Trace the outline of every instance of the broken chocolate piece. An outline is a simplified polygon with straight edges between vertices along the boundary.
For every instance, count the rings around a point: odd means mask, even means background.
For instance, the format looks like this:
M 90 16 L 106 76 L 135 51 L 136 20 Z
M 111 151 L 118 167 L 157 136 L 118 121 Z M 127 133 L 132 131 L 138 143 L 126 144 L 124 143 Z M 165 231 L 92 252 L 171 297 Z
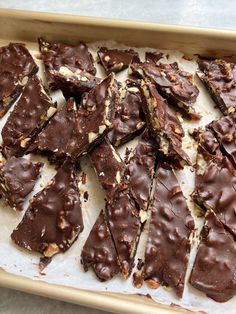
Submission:
M 49 96 L 46 93 L 43 88 L 41 81 L 37 76 L 33 76 L 28 81 L 19 100 L 8 118 L 8 119 L 1 132 L 3 143 L 2 142 L 3 149 L 3 153 L 6 157 L 17 156 L 22 156 L 29 146 L 36 135 L 56 111 L 56 107 Z
M 50 70 L 50 74 L 53 78 L 53 79 L 56 83 L 57 87 L 61 90 L 66 100 L 67 100 L 72 97 L 79 103 L 81 99 L 83 93 L 88 92 L 101 81 L 100 79 L 94 76 L 87 72 L 84 72 L 80 70 L 75 70 L 77 71 L 73 72 L 69 69 L 68 68 L 63 66 L 64 67 L 60 67 L 59 71 L 54 70 Z
M 115 191 L 116 191 L 120 184 L 123 176 L 125 165 L 120 157 L 111 144 L 108 139 L 105 138 L 101 143 L 94 148 L 90 154 L 90 159 L 92 163 L 99 180 L 106 194 L 106 199 L 109 201 L 112 197 Z
M 83 266 L 85 271 L 89 271 L 87 270 L 91 267 L 97 276 L 101 281 L 105 281 L 109 280 L 115 276 L 120 270 L 116 252 L 114 244 L 112 240 L 110 232 L 105 221 L 103 210 L 102 210 L 93 226 L 82 250 L 81 257 L 81 262 Z
M 150 79 L 156 86 L 156 87 L 161 94 L 168 99 L 169 102 L 183 111 L 188 118 L 194 119 L 198 119 L 201 117 L 195 111 L 194 107 L 193 107 L 199 93 L 198 88 L 193 83 L 192 74 L 186 72 L 179 69 L 177 63 L 169 64 L 162 64 L 156 65 L 152 63 L 148 62 L 143 63 L 139 62 L 137 63 L 132 63 L 130 67 L 129 74 L 138 76 L 138 77 Z
M 174 289 L 178 296 L 182 297 L 184 286 L 184 281 L 186 273 L 188 261 L 188 255 L 190 251 L 190 242 L 189 238 L 194 228 L 194 222 L 176 177 L 170 166 L 165 163 L 158 165 L 156 176 L 154 195 L 151 207 L 151 218 L 148 237 L 145 252 L 144 275 L 144 279 L 151 288 L 156 288 L 161 284 L 169 286 Z
M 116 249 L 118 255 L 120 267 L 123 274 L 126 279 L 128 277 L 134 265 L 134 259 L 139 238 L 141 231 L 141 223 L 137 206 L 135 202 L 132 198 L 128 189 L 124 190 L 118 189 L 113 197 L 112 202 L 106 202 L 106 219 L 108 223 Z
M 201 58 L 199 58 L 198 61 L 199 70 L 197 74 L 208 90 L 212 98 L 215 102 L 224 115 L 227 115 L 235 112 L 236 108 L 236 65 L 232 63 L 229 63 L 223 60 L 215 59 L 217 60 L 212 60 Z
M 119 72 L 122 70 L 126 69 L 133 60 L 134 59 L 138 58 L 138 53 L 131 49 L 130 50 L 126 50 L 108 49 L 104 47 L 101 47 L 98 51 L 97 53 L 101 63 L 107 74 L 111 72 Z
M 203 292 L 209 297 L 218 302 L 225 302 L 232 298 L 236 293 L 236 280 L 235 276 L 236 268 L 235 262 L 236 258 L 236 243 L 232 237 L 224 228 L 222 224 L 212 212 L 208 211 L 205 218 L 205 222 L 200 235 L 200 242 L 189 282 L 195 288 Z
M 89 52 L 87 47 L 85 43 L 80 42 L 79 44 L 75 45 L 69 45 L 61 43 L 49 43 L 40 38 L 39 41 L 39 47 L 42 55 L 42 59 L 44 63 L 47 80 L 50 89 L 53 90 L 58 89 L 57 82 L 54 77 L 50 71 L 55 70 L 60 72 L 60 67 L 67 67 L 70 71 L 74 72 L 79 69 L 83 71 L 87 72 L 95 76 L 96 71 L 92 55 Z
M 155 64 L 157 64 L 158 61 L 163 57 L 163 53 L 161 51 L 160 53 L 156 52 L 146 52 L 145 55 L 145 61 L 148 62 Z
M 193 194 L 193 198 L 195 202 L 206 209 L 211 209 L 215 213 L 218 218 L 235 236 L 236 234 L 236 217 L 235 213 L 236 203 L 236 195 L 235 191 L 236 187 L 236 171 L 230 161 L 225 157 L 218 157 L 206 162 L 204 159 L 201 160 L 202 164 L 200 168 L 198 165 L 197 169 L 195 183 L 195 189 Z
M 209 126 L 210 128 L 214 133 L 224 154 L 229 158 L 236 168 L 236 129 L 235 125 L 236 121 L 234 116 L 226 116 L 212 122 Z
M 152 138 L 149 131 L 146 129 L 141 136 L 139 141 L 133 152 L 126 167 L 123 183 L 126 187 L 128 187 L 136 203 L 138 204 L 139 210 L 146 211 L 150 197 L 151 189 L 154 173 L 154 169 L 156 161 L 157 153 L 158 148 L 155 142 Z M 140 213 L 141 222 L 143 223 L 147 218 L 147 213 Z
M 148 126 L 154 138 L 159 146 L 160 152 L 169 159 L 169 161 L 173 164 L 178 168 L 183 168 L 187 163 L 188 165 L 191 163 L 189 158 L 182 148 L 182 138 L 184 134 L 181 124 L 174 111 L 169 107 L 167 102 L 157 91 L 154 84 L 147 82 L 142 81 L 141 86 L 142 90 L 143 102 L 143 107 L 145 115 L 147 120 Z
M 37 73 L 38 67 L 34 61 L 33 58 L 27 49 L 24 44 L 16 43 L 11 43 L 7 46 L 0 48 L 0 118 L 4 116 L 4 115 L 8 110 L 19 95 L 24 85 L 26 84 L 29 77 Z
M 58 253 L 67 251 L 71 246 L 83 229 L 83 224 L 78 187 L 78 181 L 76 175 L 76 170 L 75 166 L 71 160 L 67 159 L 49 184 L 41 191 L 34 196 L 21 222 L 13 232 L 11 237 L 15 244 L 26 249 L 40 253 L 49 258 Z
M 21 157 L 17 158 L 12 156 L 11 158 L 0 164 L 0 193 L 10 206 L 15 210 L 23 210 L 23 203 L 26 197 L 33 189 L 41 168 L 43 164 L 39 162 L 37 163 L 33 163 L 26 159 Z
M 113 129 L 111 133 L 111 141 L 115 147 L 123 144 L 134 138 L 141 131 L 145 125 L 145 120 L 144 115 L 142 109 L 142 100 L 139 88 L 133 83 L 127 81 L 126 87 L 120 91 L 120 96 L 117 103 L 117 108 L 115 116 L 114 125 Z

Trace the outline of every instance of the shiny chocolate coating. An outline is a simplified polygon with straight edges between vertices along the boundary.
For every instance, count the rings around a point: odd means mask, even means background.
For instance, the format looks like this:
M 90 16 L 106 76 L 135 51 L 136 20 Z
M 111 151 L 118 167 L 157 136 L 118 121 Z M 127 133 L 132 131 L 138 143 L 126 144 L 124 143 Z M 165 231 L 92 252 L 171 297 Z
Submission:
M 158 165 L 154 187 L 154 194 L 151 206 L 151 218 L 147 243 L 145 250 L 145 258 L 143 274 L 145 282 L 150 283 L 167 285 L 174 289 L 178 297 L 182 297 L 184 287 L 184 283 L 188 262 L 188 257 L 190 250 L 190 242 L 189 238 L 194 228 L 194 222 L 179 184 L 175 175 L 171 167 L 166 162 Z
M 95 223 L 92 228 L 88 237 L 82 249 L 81 256 L 81 262 L 86 272 L 90 268 L 92 268 L 96 275 L 101 281 L 105 281 L 109 280 L 115 276 L 120 270 L 117 255 L 113 241 L 108 227 L 105 221 L 103 210 L 102 210 L 99 215 Z
M 87 47 L 85 43 L 81 42 L 76 45 L 69 45 L 61 43 L 51 43 L 47 42 L 40 38 L 39 41 L 39 48 L 41 52 L 43 63 L 44 61 L 46 75 L 49 87 L 52 90 L 58 89 L 57 83 L 54 79 L 54 76 L 50 72 L 51 70 L 55 70 L 59 71 L 60 67 L 66 67 L 73 72 L 74 72 L 78 69 L 89 73 L 95 75 L 96 71 L 93 58 Z
M 11 237 L 15 244 L 23 248 L 40 253 L 49 258 L 60 252 L 64 252 L 69 249 L 83 229 L 83 222 L 81 210 L 76 169 L 74 163 L 68 159 L 64 163 L 52 180 L 44 189 L 39 192 L 31 199 L 29 207 L 26 211 L 22 220 L 13 232 L 12 231 Z
M 143 109 L 146 116 L 148 126 L 151 132 L 153 137 L 158 145 L 161 153 L 170 160 L 170 162 L 178 168 L 183 168 L 185 164 L 190 164 L 190 160 L 189 158 L 182 148 L 182 139 L 184 132 L 180 122 L 175 113 L 169 106 L 166 100 L 160 95 L 156 89 L 155 85 L 149 82 L 143 81 L 141 85 L 142 91 L 143 105 Z
M 235 112 L 236 108 L 236 65 L 225 61 L 220 59 L 212 60 L 201 58 L 198 59 L 199 72 L 197 72 L 199 77 L 205 85 L 209 92 L 212 98 L 215 102 L 224 115 L 227 115 Z
M 9 45 L 4 47 L 0 47 L 0 118 L 4 115 L 16 99 L 20 93 L 28 78 L 34 74 L 38 72 L 38 67 L 35 62 L 33 58 L 27 49 L 24 44 L 16 43 L 10 43 Z
M 134 84 L 128 82 L 124 89 L 121 89 L 119 98 L 117 102 L 117 107 L 115 115 L 114 125 L 113 129 L 111 133 L 111 140 L 114 146 L 118 146 L 123 144 L 134 138 L 145 126 L 145 118 L 142 109 L 142 100 L 139 88 Z
M 163 57 L 163 53 L 159 52 L 161 53 L 155 52 L 146 52 L 145 55 L 145 61 L 148 62 L 155 64 Z
M 177 63 L 169 64 L 161 64 L 157 65 L 152 62 L 137 63 L 133 62 L 130 67 L 130 74 L 135 75 L 142 78 L 147 78 L 156 85 L 156 87 L 161 94 L 168 99 L 170 103 L 177 107 L 181 109 L 188 118 L 193 119 L 198 119 L 201 117 L 195 111 L 194 107 L 199 91 L 196 85 L 193 84 L 192 76 L 190 73 L 183 71 L 179 69 Z
M 92 150 L 90 154 L 90 159 L 92 163 L 99 180 L 106 194 L 106 199 L 109 201 L 119 186 L 121 182 L 125 168 L 125 164 L 112 145 L 109 140 L 106 138 Z
M 55 105 L 50 98 L 46 93 L 43 88 L 42 83 L 37 76 L 32 76 L 28 81 L 19 100 L 11 113 L 8 118 L 8 119 L 1 132 L 3 141 L 2 145 L 3 147 L 3 154 L 7 157 L 16 156 L 20 156 L 24 153 L 31 143 L 36 134 L 40 131 L 51 116 L 56 110 Z
M 101 47 L 97 52 L 100 62 L 108 75 L 111 72 L 118 72 L 127 68 L 128 68 L 129 64 L 135 59 L 138 58 L 138 53 L 131 49 L 130 50 L 126 50 L 108 49 L 104 47 Z
M 33 189 L 41 168 L 43 164 L 39 162 L 33 163 L 26 159 L 21 157 L 17 158 L 15 157 L 11 157 L 0 165 L 0 193 L 10 206 L 15 210 L 23 210 L 23 203 L 26 197 Z
M 208 211 L 205 218 L 205 222 L 200 235 L 200 242 L 195 260 L 189 281 L 192 286 L 206 294 L 209 297 L 218 302 L 226 302 L 234 296 L 236 295 L 236 280 L 235 276 L 236 270 L 236 266 L 235 262 L 236 258 L 236 243 L 230 234 L 225 229 L 221 222 L 217 218 L 213 212 Z

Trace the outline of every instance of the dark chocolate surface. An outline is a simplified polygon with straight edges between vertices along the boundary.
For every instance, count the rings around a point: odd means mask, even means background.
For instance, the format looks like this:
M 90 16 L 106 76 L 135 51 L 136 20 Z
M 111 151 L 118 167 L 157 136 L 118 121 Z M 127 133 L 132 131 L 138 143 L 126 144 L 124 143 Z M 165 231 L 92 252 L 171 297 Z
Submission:
M 155 52 L 146 52 L 145 55 L 145 61 L 148 62 L 155 64 L 163 57 L 163 53 L 159 52 L 161 53 Z
M 186 273 L 188 261 L 188 255 L 190 251 L 190 244 L 189 237 L 194 228 L 194 222 L 190 212 L 187 206 L 186 201 L 175 175 L 170 166 L 165 163 L 158 165 L 156 176 L 154 195 L 151 207 L 151 218 L 147 243 L 145 251 L 144 280 L 152 287 L 157 287 L 160 283 L 172 287 L 178 296 L 182 297 L 184 286 L 184 281 Z
M 128 277 L 134 265 L 133 260 L 135 255 L 137 244 L 141 230 L 141 223 L 138 210 L 136 204 L 130 195 L 129 190 L 117 190 L 113 197 L 112 202 L 106 203 L 106 217 L 112 236 L 115 245 L 119 260 L 121 270 L 125 278 Z
M 0 118 L 4 115 L 16 99 L 20 93 L 23 87 L 26 83 L 28 78 L 29 77 L 34 74 L 38 71 L 38 67 L 34 61 L 33 58 L 27 49 L 24 44 L 16 43 L 10 43 L 9 45 L 4 47 L 0 47 Z
M 186 72 L 179 69 L 177 63 L 169 64 L 162 64 L 156 65 L 151 62 L 146 62 L 142 63 L 138 62 L 139 63 L 132 63 L 130 67 L 130 74 L 135 75 L 139 77 L 146 78 L 150 79 L 156 86 L 159 92 L 163 94 L 170 102 L 172 104 L 180 108 L 184 112 L 186 116 L 192 119 L 199 119 L 199 115 L 195 112 L 194 105 L 195 102 L 199 93 L 198 88 L 193 83 L 192 74 Z
M 23 210 L 23 203 L 26 197 L 33 189 L 43 163 L 37 162 L 39 163 L 33 163 L 26 159 L 21 157 L 17 158 L 15 157 L 11 157 L 0 165 L 0 192 L 4 199 L 8 202 L 9 206 L 16 210 Z
M 92 228 L 83 248 L 81 254 L 81 262 L 86 272 L 90 268 L 92 268 L 96 275 L 101 281 L 105 281 L 109 280 L 115 276 L 120 270 L 117 255 L 113 241 L 108 227 L 105 221 L 103 210 L 102 210 L 99 215 L 95 223 Z
M 128 81 L 126 87 L 120 91 L 120 96 L 118 100 L 116 113 L 115 117 L 113 130 L 111 134 L 111 140 L 114 146 L 118 146 L 125 143 L 130 140 L 134 137 L 142 130 L 145 125 L 145 120 L 144 115 L 142 109 L 142 100 L 141 96 L 140 91 L 135 85 Z
M 40 80 L 37 76 L 32 76 L 28 81 L 19 100 L 8 118 L 8 119 L 1 132 L 3 141 L 2 145 L 3 147 L 3 153 L 7 158 L 14 155 L 21 156 L 30 145 L 33 137 L 40 131 L 50 117 L 54 114 L 56 110 L 55 105 L 51 100 L 44 90 L 42 84 Z
M 83 229 L 83 222 L 80 204 L 78 185 L 78 181 L 76 175 L 75 165 L 68 159 L 58 171 L 50 183 L 42 190 L 36 194 L 30 202 L 30 204 L 21 222 L 13 232 L 11 237 L 15 244 L 26 249 L 41 253 L 42 254 L 47 257 L 52 257 L 55 253 L 64 252 L 69 249 Z
M 189 158 L 182 148 L 182 139 L 184 132 L 180 122 L 175 113 L 168 105 L 167 101 L 158 93 L 156 89 L 154 84 L 147 82 L 143 81 L 141 87 L 142 87 L 143 101 L 143 107 L 146 117 L 149 128 L 154 138 L 159 146 L 160 152 L 166 157 L 178 168 L 183 168 L 185 164 L 190 164 L 190 160 Z
M 154 169 L 156 161 L 157 153 L 157 146 L 155 142 L 151 137 L 150 132 L 146 129 L 141 136 L 139 142 L 135 148 L 133 153 L 128 162 L 125 172 L 124 185 L 128 186 L 129 190 L 138 206 L 140 210 L 147 210 L 147 208 L 150 197 L 152 181 L 153 181 Z
M 236 108 L 236 65 L 232 63 L 229 63 L 223 60 L 215 59 L 217 60 L 212 60 L 200 58 L 199 57 L 198 62 L 199 69 L 198 76 L 202 80 L 206 87 L 209 91 L 211 96 L 217 105 L 224 115 L 227 115 L 235 112 Z
M 206 209 L 210 209 L 214 211 L 220 221 L 236 236 L 236 217 L 235 213 L 236 203 L 236 195 L 235 191 L 236 187 L 236 171 L 230 161 L 225 157 L 221 158 L 216 158 L 205 164 L 200 168 L 196 174 L 195 188 L 193 196 L 194 200 L 200 205 L 204 206 Z
M 80 42 L 79 44 L 75 45 L 69 45 L 61 43 L 49 43 L 40 38 L 39 41 L 39 47 L 42 55 L 42 59 L 45 66 L 45 70 L 49 88 L 53 90 L 58 88 L 55 80 L 53 75 L 51 75 L 50 70 L 54 70 L 59 71 L 61 67 L 66 67 L 73 72 L 79 69 L 92 74 L 95 75 L 96 71 L 92 55 L 89 52 L 87 47 L 85 43 Z
M 106 49 L 108 48 L 102 47 L 98 50 L 98 52 L 97 53 L 101 63 L 105 70 L 108 75 L 111 72 L 118 72 L 124 69 L 128 68 L 129 64 L 134 60 L 132 59 L 138 58 L 138 54 L 133 50 L 132 49 L 128 50 Z
M 124 163 L 109 141 L 106 137 L 105 139 L 92 150 L 90 154 L 90 159 L 92 163 L 99 180 L 106 194 L 106 200 L 110 200 L 120 184 L 122 179 L 125 167 Z
M 236 293 L 236 280 L 235 276 L 236 270 L 236 266 L 235 262 L 236 258 L 236 243 L 230 235 L 224 228 L 222 224 L 212 212 L 208 211 L 205 218 L 205 222 L 200 235 L 200 242 L 190 278 L 190 284 L 197 289 L 205 293 L 209 297 L 218 302 L 225 302 L 232 298 Z

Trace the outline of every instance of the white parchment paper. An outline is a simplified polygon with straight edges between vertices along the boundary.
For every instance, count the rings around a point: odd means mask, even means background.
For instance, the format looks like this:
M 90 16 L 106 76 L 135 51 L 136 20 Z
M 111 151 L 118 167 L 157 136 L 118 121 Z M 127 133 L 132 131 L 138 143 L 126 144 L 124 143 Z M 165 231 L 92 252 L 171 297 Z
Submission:
M 204 220 L 197 217 L 193 214 L 196 226 L 198 230 L 193 240 L 188 271 L 186 278 L 186 285 L 183 298 L 181 300 L 176 297 L 174 293 L 169 289 L 162 287 L 156 290 L 151 290 L 144 284 L 142 288 L 138 289 L 134 288 L 132 284 L 132 275 L 127 281 L 119 276 L 115 277 L 111 281 L 104 283 L 99 282 L 92 271 L 84 272 L 80 262 L 80 252 L 97 217 L 101 208 L 104 208 L 104 193 L 99 183 L 87 157 L 84 157 L 81 161 L 82 172 L 86 173 L 87 181 L 85 185 L 80 181 L 81 198 L 84 223 L 84 230 L 78 239 L 66 253 L 56 255 L 44 271 L 45 275 L 40 275 L 38 269 L 39 255 L 20 249 L 13 244 L 10 238 L 10 234 L 20 221 L 24 213 L 15 212 L 6 205 L 4 201 L 0 200 L 0 267 L 10 273 L 27 277 L 36 280 L 88 290 L 116 292 L 128 294 L 149 294 L 155 301 L 165 304 L 169 304 L 173 303 L 184 307 L 191 310 L 202 311 L 209 313 L 219 314 L 223 312 L 230 314 L 235 313 L 236 301 L 236 297 L 223 304 L 218 304 L 193 288 L 187 282 L 195 256 L 198 242 L 198 235 Z M 196 111 L 201 113 L 202 117 L 199 122 L 191 122 L 184 120 L 183 124 L 186 134 L 183 143 L 184 148 L 191 157 L 192 161 L 195 162 L 196 148 L 193 141 L 188 135 L 187 129 L 206 124 L 221 115 L 216 108 L 199 79 L 194 75 L 194 80 L 200 91 L 196 106 Z M 26 157 L 34 161 L 41 160 L 44 164 L 42 175 L 35 187 L 34 191 L 30 194 L 25 203 L 25 208 L 27 208 L 28 200 L 37 192 L 42 189 L 55 174 L 55 170 L 53 166 L 48 163 L 46 158 L 30 155 Z M 189 195 L 193 191 L 194 183 L 194 173 L 190 167 L 185 167 L 185 169 L 177 172 L 178 178 L 188 202 L 188 204 L 192 212 L 194 211 L 194 207 Z M 197 66 L 194 58 L 190 60 L 183 58 L 184 53 L 177 51 L 163 51 L 168 58 L 161 59 L 162 62 L 172 62 L 177 61 L 181 68 L 194 74 Z M 101 46 L 123 48 L 128 48 L 126 46 L 118 45 L 113 42 L 99 42 L 88 45 L 91 52 L 96 60 L 96 50 Z M 136 258 L 143 257 L 147 234 L 148 224 L 146 224 L 139 243 Z M 37 44 L 27 43 L 27 46 L 35 57 L 38 55 Z M 53 99 L 57 100 L 60 106 L 64 104 L 64 100 L 60 92 L 57 92 L 53 95 Z M 154 50 L 147 48 L 132 48 L 139 52 L 141 60 L 144 60 L 144 52 Z M 127 76 L 127 70 L 116 75 L 117 79 L 121 81 L 125 80 Z M 97 77 L 104 77 L 105 74 L 100 65 L 97 65 Z M 8 116 L 8 113 L 0 122 L 0 129 L 3 127 Z M 84 201 L 83 194 L 86 190 L 89 194 L 89 198 L 87 202 Z M 126 146 L 119 148 L 120 156 L 124 156 Z M 43 78 L 43 74 L 41 62 L 36 60 L 40 67 L 39 75 Z M 129 148 L 135 146 L 137 138 L 127 144 Z M 1 45 L 9 43 L 0 41 Z

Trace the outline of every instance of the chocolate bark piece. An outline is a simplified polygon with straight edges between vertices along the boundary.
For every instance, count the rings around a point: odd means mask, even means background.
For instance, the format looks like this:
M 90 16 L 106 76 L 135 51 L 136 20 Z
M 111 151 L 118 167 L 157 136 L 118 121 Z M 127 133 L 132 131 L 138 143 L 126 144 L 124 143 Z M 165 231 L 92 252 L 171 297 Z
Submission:
M 51 43 L 47 42 L 41 38 L 39 38 L 39 48 L 42 55 L 42 59 L 44 63 L 47 80 L 50 89 L 53 90 L 58 89 L 57 83 L 54 79 L 54 75 L 52 75 L 50 71 L 53 70 L 60 71 L 60 67 L 65 67 L 74 72 L 79 69 L 83 71 L 87 72 L 95 76 L 96 71 L 93 58 L 88 49 L 85 43 L 81 42 L 76 45 L 70 45 L 62 43 Z
M 163 96 L 167 98 L 170 103 L 177 107 L 181 109 L 188 118 L 193 119 L 198 119 L 201 117 L 196 112 L 194 108 L 194 104 L 196 101 L 199 91 L 197 87 L 193 83 L 193 79 L 191 74 L 185 71 L 180 70 L 177 63 L 167 64 L 162 64 L 156 65 L 150 62 L 138 63 L 133 62 L 130 67 L 129 74 L 137 76 L 143 78 L 147 78 L 153 82 L 158 90 Z
M 169 159 L 171 163 L 175 165 L 178 168 L 183 168 L 186 164 L 190 164 L 190 160 L 189 158 L 182 148 L 182 138 L 184 134 L 181 124 L 174 111 L 169 107 L 167 102 L 158 92 L 155 87 L 155 85 L 149 82 L 142 81 L 141 85 L 142 91 L 143 103 L 143 109 L 146 116 L 148 126 L 154 138 L 159 146 L 159 149 L 162 154 Z
M 8 119 L 1 132 L 3 143 L 2 142 L 3 149 L 3 153 L 6 157 L 17 156 L 22 156 L 31 143 L 36 134 L 42 129 L 45 124 L 56 111 L 56 106 L 51 99 L 46 93 L 43 88 L 42 83 L 37 76 L 33 76 L 28 81 L 19 100 L 8 118 Z
M 33 163 L 26 159 L 21 157 L 17 158 L 16 157 L 12 157 L 0 164 L 0 193 L 10 206 L 15 210 L 23 210 L 23 203 L 26 197 L 33 189 L 35 184 L 41 168 L 43 164 L 39 162 Z
M 188 262 L 188 255 L 191 247 L 189 238 L 194 228 L 194 222 L 179 184 L 175 175 L 171 167 L 167 163 L 163 163 L 158 166 L 156 177 L 154 193 L 151 208 L 151 218 L 147 243 L 145 248 L 144 279 L 151 288 L 156 288 L 161 284 L 169 286 L 174 289 L 178 297 L 182 297 L 184 287 L 184 283 Z
M 211 211 L 208 211 L 205 218 L 205 222 L 200 235 L 200 242 L 194 264 L 189 281 L 192 286 L 206 294 L 209 297 L 218 302 L 225 302 L 232 298 L 236 293 L 236 280 L 235 276 L 236 268 L 235 262 L 236 258 L 236 243 L 230 234 L 225 230 L 223 225 Z
M 227 115 L 235 112 L 236 108 L 236 86 L 235 82 L 236 78 L 236 65 L 225 61 L 220 59 L 212 60 L 201 58 L 199 58 L 198 61 L 199 70 L 197 74 L 208 90 L 212 98 L 215 102 L 224 115 Z
M 78 186 L 78 181 L 76 175 L 76 169 L 74 163 L 68 159 L 64 163 L 52 180 L 45 188 L 36 194 L 30 202 L 30 204 L 21 222 L 13 232 L 11 237 L 15 244 L 26 249 L 40 253 L 49 258 L 57 253 L 67 251 L 71 246 L 83 229 L 83 222 L 81 210 Z
M 209 127 L 214 133 L 224 154 L 229 158 L 236 168 L 236 130 L 235 126 L 236 118 L 235 116 L 226 116 L 221 118 L 210 123 Z
M 161 52 L 146 52 L 145 55 L 145 61 L 148 62 L 155 64 L 163 57 L 163 53 Z
M 66 156 L 69 149 L 70 142 L 74 131 L 77 118 L 77 109 L 75 101 L 73 99 L 69 99 L 65 105 L 57 111 L 51 119 L 46 126 L 37 136 L 34 141 L 28 149 L 27 152 L 43 152 L 49 156 L 51 160 L 56 160 Z
M 145 125 L 145 120 L 144 115 L 142 109 L 142 100 L 139 88 L 138 88 L 134 82 L 128 81 L 126 83 L 126 87 L 120 90 L 119 98 L 117 102 L 117 107 L 115 116 L 114 125 L 113 129 L 111 133 L 111 140 L 114 146 L 118 146 L 123 144 L 134 138 L 141 131 Z
M 81 99 L 83 93 L 88 92 L 102 80 L 98 78 L 90 74 L 90 73 L 79 70 L 77 70 L 73 72 L 69 69 L 66 67 L 62 66 L 58 71 L 54 70 L 49 70 L 50 74 L 53 78 L 53 79 L 56 83 L 57 87 L 61 90 L 66 100 L 67 100 L 72 97 L 79 103 Z
M 150 197 L 151 189 L 154 173 L 154 171 L 158 149 L 156 143 L 152 138 L 148 129 L 146 129 L 141 136 L 140 139 L 131 156 L 126 167 L 123 183 L 128 188 L 140 211 L 146 211 L 147 209 Z M 145 221 L 148 216 L 144 213 L 140 213 L 141 222 Z
M 131 195 L 130 191 L 127 189 L 118 189 L 115 193 L 111 202 L 106 202 L 106 218 L 116 249 L 118 255 L 119 263 L 123 276 L 126 278 L 128 277 L 134 265 L 134 258 L 142 226 L 139 215 L 139 211 L 136 204 Z
M 108 49 L 105 47 L 101 47 L 97 52 L 100 62 L 108 75 L 111 72 L 119 72 L 122 70 L 126 69 L 133 60 L 138 58 L 138 53 L 131 49 L 129 50 Z
M 8 110 L 19 95 L 23 87 L 26 83 L 29 77 L 38 72 L 38 67 L 34 61 L 33 58 L 27 49 L 24 44 L 16 43 L 10 43 L 8 46 L 0 47 L 0 118 L 4 116 L 4 115 Z
M 124 173 L 125 165 L 121 158 L 107 138 L 105 138 L 102 142 L 93 149 L 90 154 L 90 159 L 92 163 L 99 180 L 106 194 L 106 199 L 109 201 L 119 186 Z
M 83 247 L 81 254 L 81 262 L 86 272 L 90 268 L 92 268 L 96 275 L 101 281 L 105 281 L 109 280 L 115 276 L 116 274 L 120 272 L 119 264 L 115 247 L 108 227 L 105 221 L 104 213 L 102 209 L 95 223 L 92 228 L 88 237 Z
M 236 236 L 236 218 L 235 214 L 236 200 L 236 195 L 235 191 L 236 187 L 236 171 L 230 161 L 225 157 L 219 157 L 213 159 L 207 163 L 203 164 L 199 170 L 196 173 L 195 189 L 193 195 L 195 202 L 202 206 L 206 209 L 211 209 L 215 213 L 218 218 L 227 228 L 231 232 Z

